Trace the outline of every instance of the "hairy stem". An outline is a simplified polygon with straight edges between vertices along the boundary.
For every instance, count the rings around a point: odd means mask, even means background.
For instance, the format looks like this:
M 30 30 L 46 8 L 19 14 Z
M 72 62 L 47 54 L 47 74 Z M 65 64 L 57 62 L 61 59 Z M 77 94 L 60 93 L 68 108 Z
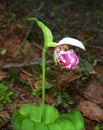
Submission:
M 42 55 L 42 110 L 41 114 L 43 114 L 44 107 L 45 101 L 45 56 L 46 50 L 47 49 L 43 48 Z

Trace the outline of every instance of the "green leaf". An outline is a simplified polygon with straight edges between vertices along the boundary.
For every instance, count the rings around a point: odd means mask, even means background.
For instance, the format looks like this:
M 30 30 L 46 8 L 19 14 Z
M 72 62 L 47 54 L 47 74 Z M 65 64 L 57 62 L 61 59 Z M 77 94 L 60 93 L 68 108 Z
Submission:
M 20 114 L 19 111 L 15 111 L 12 117 L 12 125 L 14 130 L 21 130 L 21 126 L 22 122 L 25 117 Z
M 34 126 L 34 130 L 49 130 L 47 126 L 48 125 L 46 125 L 43 123 L 35 123 Z
M 56 47 L 57 45 L 57 43 L 55 42 L 49 42 L 47 45 L 47 47 Z
M 44 46 L 45 48 L 52 47 L 56 47 L 56 43 L 51 41 L 53 41 L 53 36 L 51 30 L 42 22 L 35 18 L 28 18 L 28 20 L 36 22 L 34 21 L 36 21 L 39 27 L 42 29 L 44 37 Z
M 75 128 L 75 130 L 83 130 L 84 126 L 84 123 L 83 118 L 79 110 L 78 109 L 74 109 L 71 113 L 61 115 L 59 118 L 60 119 L 66 119 L 72 122 L 72 123 Z
M 43 107 L 39 106 L 32 105 L 32 106 L 29 113 L 30 113 L 30 119 L 34 121 L 35 122 L 41 122 L 41 117 L 42 119 L 41 114 L 41 108 Z
M 56 122 L 48 124 L 48 130 L 63 130 L 60 124 Z
M 12 117 L 12 121 L 13 129 L 16 130 L 83 130 L 84 128 L 84 123 L 83 118 L 80 112 L 76 109 L 71 112 L 72 113 L 64 114 L 60 115 L 57 109 L 52 106 L 45 104 L 44 106 L 44 110 L 41 116 L 42 106 L 36 106 L 33 104 L 24 104 L 21 108 L 20 110 L 14 112 L 13 116 Z
M 51 123 L 55 121 L 59 116 L 59 113 L 57 109 L 51 106 L 46 104 L 44 107 L 44 111 L 42 116 L 41 118 L 41 114 L 42 106 L 36 106 L 33 104 L 25 104 L 20 108 L 19 112 L 25 117 L 29 117 L 32 121 L 39 122 L 41 122 L 41 120 L 46 124 L 51 122 Z
M 51 32 L 49 28 L 41 22 L 39 21 L 38 20 L 38 24 L 41 29 L 42 29 L 44 36 L 44 43 L 46 48 L 49 46 L 47 45 L 53 41 L 53 37 Z
M 30 111 L 32 107 L 32 104 L 22 104 L 24 105 L 20 108 L 19 112 L 25 117 L 29 116 Z
M 28 117 L 32 120 L 36 122 L 40 122 L 41 120 L 41 107 L 40 106 L 36 106 L 33 104 L 24 104 L 19 111 L 23 116 Z
M 7 85 L 6 85 L 2 83 L 0 83 L 0 93 L 2 94 L 8 90 L 8 89 Z
M 28 119 L 24 119 L 21 126 L 21 129 L 18 130 L 34 130 L 34 122 L 32 120 Z
M 53 87 L 53 85 L 47 82 L 45 84 L 45 89 L 49 89 Z M 39 84 L 39 88 L 43 89 L 42 88 L 42 80 Z
M 59 118 L 56 122 L 59 123 L 62 129 L 63 130 L 76 130 L 73 124 L 70 120 L 66 119 Z
M 74 109 L 71 114 L 72 114 L 72 118 L 75 118 L 76 122 L 77 123 L 73 122 L 73 126 L 74 124 L 76 128 L 76 130 L 83 130 L 84 128 L 84 122 L 83 117 L 81 113 L 78 109 Z
M 37 89 L 33 89 L 32 94 L 34 96 L 39 95 L 39 91 L 41 91 Z
M 50 123 L 54 122 L 59 116 L 59 113 L 57 109 L 51 106 L 46 104 L 44 108 L 43 116 L 42 117 L 43 123 L 47 124 Z

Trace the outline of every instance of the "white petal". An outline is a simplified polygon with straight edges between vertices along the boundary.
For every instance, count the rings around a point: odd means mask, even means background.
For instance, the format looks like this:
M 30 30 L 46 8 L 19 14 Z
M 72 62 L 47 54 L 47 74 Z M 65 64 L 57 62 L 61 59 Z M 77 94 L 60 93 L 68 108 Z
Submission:
M 64 44 L 69 45 L 75 46 L 80 48 L 84 50 L 86 50 L 82 42 L 76 39 L 68 37 L 66 37 L 64 38 L 58 42 L 57 46 L 64 45 Z

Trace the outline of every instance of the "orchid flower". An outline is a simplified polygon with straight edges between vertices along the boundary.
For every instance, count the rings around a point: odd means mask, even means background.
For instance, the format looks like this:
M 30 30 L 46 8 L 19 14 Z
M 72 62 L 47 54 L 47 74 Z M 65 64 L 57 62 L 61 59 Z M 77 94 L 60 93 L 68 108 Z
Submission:
M 74 50 L 73 49 L 69 49 L 69 45 L 78 47 L 84 50 L 86 50 L 84 46 L 81 41 L 78 40 L 73 38 L 65 37 L 67 38 L 64 38 L 57 43 L 54 55 L 55 59 L 55 60 L 61 67 L 66 69 L 67 70 L 71 70 L 77 67 L 78 63 L 79 63 L 79 59 Z

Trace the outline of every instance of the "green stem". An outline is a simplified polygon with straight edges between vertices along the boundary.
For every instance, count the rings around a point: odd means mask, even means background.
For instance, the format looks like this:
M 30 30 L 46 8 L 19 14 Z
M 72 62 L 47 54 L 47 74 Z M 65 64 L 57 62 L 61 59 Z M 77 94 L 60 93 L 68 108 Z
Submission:
M 45 103 L 45 56 L 46 50 L 44 46 L 42 53 L 42 110 L 41 114 L 43 114 L 44 107 Z

